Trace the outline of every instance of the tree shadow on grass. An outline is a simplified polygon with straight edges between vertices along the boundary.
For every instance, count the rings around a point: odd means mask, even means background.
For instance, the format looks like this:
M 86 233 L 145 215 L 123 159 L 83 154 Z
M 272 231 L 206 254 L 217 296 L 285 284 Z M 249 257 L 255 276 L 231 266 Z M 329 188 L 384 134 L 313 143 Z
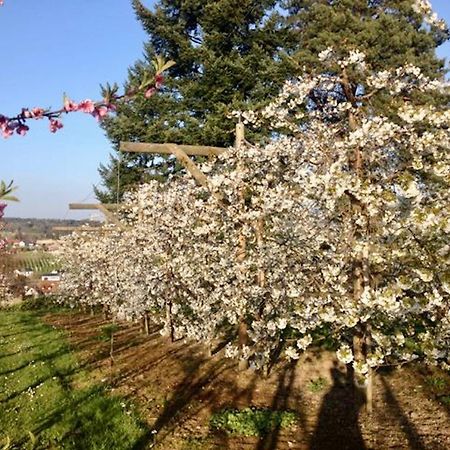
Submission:
M 354 386 L 350 370 L 346 374 L 334 366 L 331 370 L 333 384 L 330 390 L 323 398 L 315 430 L 309 445 L 309 450 L 362 450 L 367 449 L 358 423 L 358 417 L 361 409 L 364 404 L 364 398 L 362 393 L 358 388 Z
M 285 411 L 288 407 L 288 401 L 295 378 L 295 368 L 298 361 L 293 361 L 282 369 L 279 376 L 277 389 L 272 402 L 271 409 L 273 411 Z M 260 438 L 256 450 L 273 450 L 277 449 L 281 426 L 277 425 L 274 430 Z

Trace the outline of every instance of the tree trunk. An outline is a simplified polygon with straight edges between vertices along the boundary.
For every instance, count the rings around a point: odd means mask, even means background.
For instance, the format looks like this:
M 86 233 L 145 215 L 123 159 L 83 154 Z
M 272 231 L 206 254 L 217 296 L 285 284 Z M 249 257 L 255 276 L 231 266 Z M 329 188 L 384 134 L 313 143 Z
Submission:
M 143 316 L 144 322 L 144 331 L 146 335 L 149 335 L 149 320 L 147 311 L 145 312 L 144 313 L 144 318 Z
M 113 350 L 114 348 L 114 334 L 112 331 L 110 339 L 110 365 L 113 366 L 114 364 Z
M 173 343 L 175 339 L 174 327 L 173 324 L 171 302 L 166 302 L 166 322 L 167 332 L 171 342 Z
M 248 344 L 248 331 L 244 316 L 240 318 L 238 331 L 239 347 L 240 354 L 239 357 L 238 370 L 241 371 L 248 369 L 248 360 L 244 356 L 244 349 Z

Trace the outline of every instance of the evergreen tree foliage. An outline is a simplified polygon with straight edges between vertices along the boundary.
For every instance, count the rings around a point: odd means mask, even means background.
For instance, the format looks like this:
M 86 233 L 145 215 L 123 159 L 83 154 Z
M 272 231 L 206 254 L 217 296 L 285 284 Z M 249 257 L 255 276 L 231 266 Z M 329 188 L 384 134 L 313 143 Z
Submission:
M 155 54 L 162 54 L 165 58 L 175 60 L 177 65 L 170 69 L 163 90 L 151 98 L 138 96 L 130 102 L 119 107 L 117 116 L 106 120 L 103 127 L 116 150 L 120 141 L 163 142 L 204 145 L 227 146 L 233 144 L 235 120 L 228 117 L 231 111 L 258 108 L 277 94 L 284 80 L 306 71 L 317 72 L 323 66 L 318 54 L 331 46 L 346 55 L 351 49 L 365 52 L 367 64 L 375 70 L 396 67 L 410 63 L 420 67 L 427 76 L 435 79 L 445 75 L 444 64 L 435 54 L 435 48 L 448 38 L 448 31 L 424 22 L 424 16 L 414 8 L 415 0 L 159 0 L 154 9 L 149 9 L 139 0 L 132 0 L 135 11 L 149 37 L 145 47 L 144 58 L 129 69 L 128 86 L 138 85 L 148 71 Z M 122 156 L 120 164 L 122 174 L 121 193 L 130 185 L 156 177 L 164 177 L 177 169 L 174 160 L 152 155 L 127 155 Z M 115 201 L 116 197 L 118 161 L 113 156 L 109 165 L 101 165 L 100 172 L 106 191 L 97 190 L 97 196 L 103 201 Z M 368 105 L 378 113 L 389 114 L 391 99 L 380 94 L 373 97 Z M 313 91 L 311 98 L 313 106 L 319 107 L 329 93 L 329 89 Z M 356 97 L 365 93 L 349 71 L 350 84 Z M 261 133 L 249 134 L 249 140 L 258 140 L 265 134 L 261 128 Z M 346 98 L 336 86 L 333 93 L 337 100 Z
M 149 37 L 145 50 L 144 59 L 129 69 L 128 85 L 134 85 L 139 83 L 155 54 L 160 54 L 177 62 L 170 70 L 162 91 L 150 98 L 139 97 L 126 105 L 120 106 L 117 117 L 105 121 L 105 129 L 109 138 L 116 147 L 121 140 L 224 146 L 233 145 L 235 121 L 227 116 L 231 111 L 239 109 L 243 110 L 260 105 L 276 95 L 285 79 L 289 76 L 288 66 L 283 60 L 288 38 L 279 9 L 279 0 L 160 0 L 152 11 L 137 0 L 133 0 L 133 4 L 137 15 Z M 128 167 L 150 167 L 150 176 L 163 176 L 174 169 L 174 164 L 154 155 L 138 156 L 123 155 L 122 167 L 125 172 Z M 103 165 L 100 173 L 109 192 L 112 187 L 109 179 L 114 178 Z M 108 193 L 97 192 L 100 198 L 108 197 Z M 116 163 L 108 166 L 109 172 L 114 171 Z

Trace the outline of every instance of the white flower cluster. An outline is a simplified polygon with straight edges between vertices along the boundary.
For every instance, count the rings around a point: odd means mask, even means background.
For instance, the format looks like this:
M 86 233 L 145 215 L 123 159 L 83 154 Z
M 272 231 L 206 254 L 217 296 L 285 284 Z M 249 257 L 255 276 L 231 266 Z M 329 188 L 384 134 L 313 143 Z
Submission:
M 439 18 L 437 14 L 433 10 L 430 0 L 415 0 L 413 5 L 413 9 L 419 14 L 423 15 L 425 22 L 431 26 L 437 27 L 439 29 L 443 31 L 447 30 L 447 26 L 444 20 Z

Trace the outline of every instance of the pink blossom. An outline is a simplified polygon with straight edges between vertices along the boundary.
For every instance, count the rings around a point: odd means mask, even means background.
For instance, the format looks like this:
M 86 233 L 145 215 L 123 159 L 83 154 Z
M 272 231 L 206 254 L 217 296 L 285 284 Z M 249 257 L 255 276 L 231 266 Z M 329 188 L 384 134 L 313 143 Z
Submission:
M 61 121 L 56 119 L 50 119 L 50 125 L 49 123 L 50 130 L 53 134 L 54 133 L 60 129 L 63 128 L 63 125 Z
M 26 108 L 22 108 L 22 116 L 27 119 L 30 118 L 34 117 L 33 116 L 32 112 L 30 111 Z
M 153 87 L 149 88 L 144 94 L 146 98 L 149 98 L 155 94 L 157 90 L 155 87 Z
M 86 99 L 78 104 L 78 110 L 83 112 L 86 113 L 92 114 L 93 113 L 95 109 L 95 105 L 93 101 L 89 99 Z
M 64 110 L 67 112 L 73 111 L 77 111 L 79 107 L 80 106 L 67 97 L 64 100 Z
M 101 121 L 102 119 L 108 115 L 108 108 L 105 106 L 99 106 L 101 107 L 96 107 L 93 112 L 92 115 L 97 121 Z
M 18 122 L 12 122 L 10 121 L 6 118 L 1 118 L 3 119 L 0 124 L 0 129 L 2 133 L 2 135 L 5 139 L 8 138 L 14 134 L 14 130 L 19 126 Z
M 2 134 L 3 138 L 7 139 L 8 138 L 12 136 L 14 132 L 14 130 L 9 127 L 4 127 L 6 128 L 2 129 Z
M 29 127 L 28 126 L 24 124 L 20 124 L 16 129 L 16 133 L 22 136 L 25 136 L 28 131 L 29 131 Z
M 157 89 L 161 88 L 164 82 L 164 76 L 160 74 L 159 74 L 155 76 L 155 88 Z
M 43 118 L 44 113 L 44 109 L 37 107 L 36 107 L 32 109 L 31 114 L 32 112 L 32 117 L 36 119 L 40 119 Z
M 14 129 L 13 129 L 8 126 L 1 128 L 2 137 L 5 139 L 8 139 L 10 137 L 14 134 Z

